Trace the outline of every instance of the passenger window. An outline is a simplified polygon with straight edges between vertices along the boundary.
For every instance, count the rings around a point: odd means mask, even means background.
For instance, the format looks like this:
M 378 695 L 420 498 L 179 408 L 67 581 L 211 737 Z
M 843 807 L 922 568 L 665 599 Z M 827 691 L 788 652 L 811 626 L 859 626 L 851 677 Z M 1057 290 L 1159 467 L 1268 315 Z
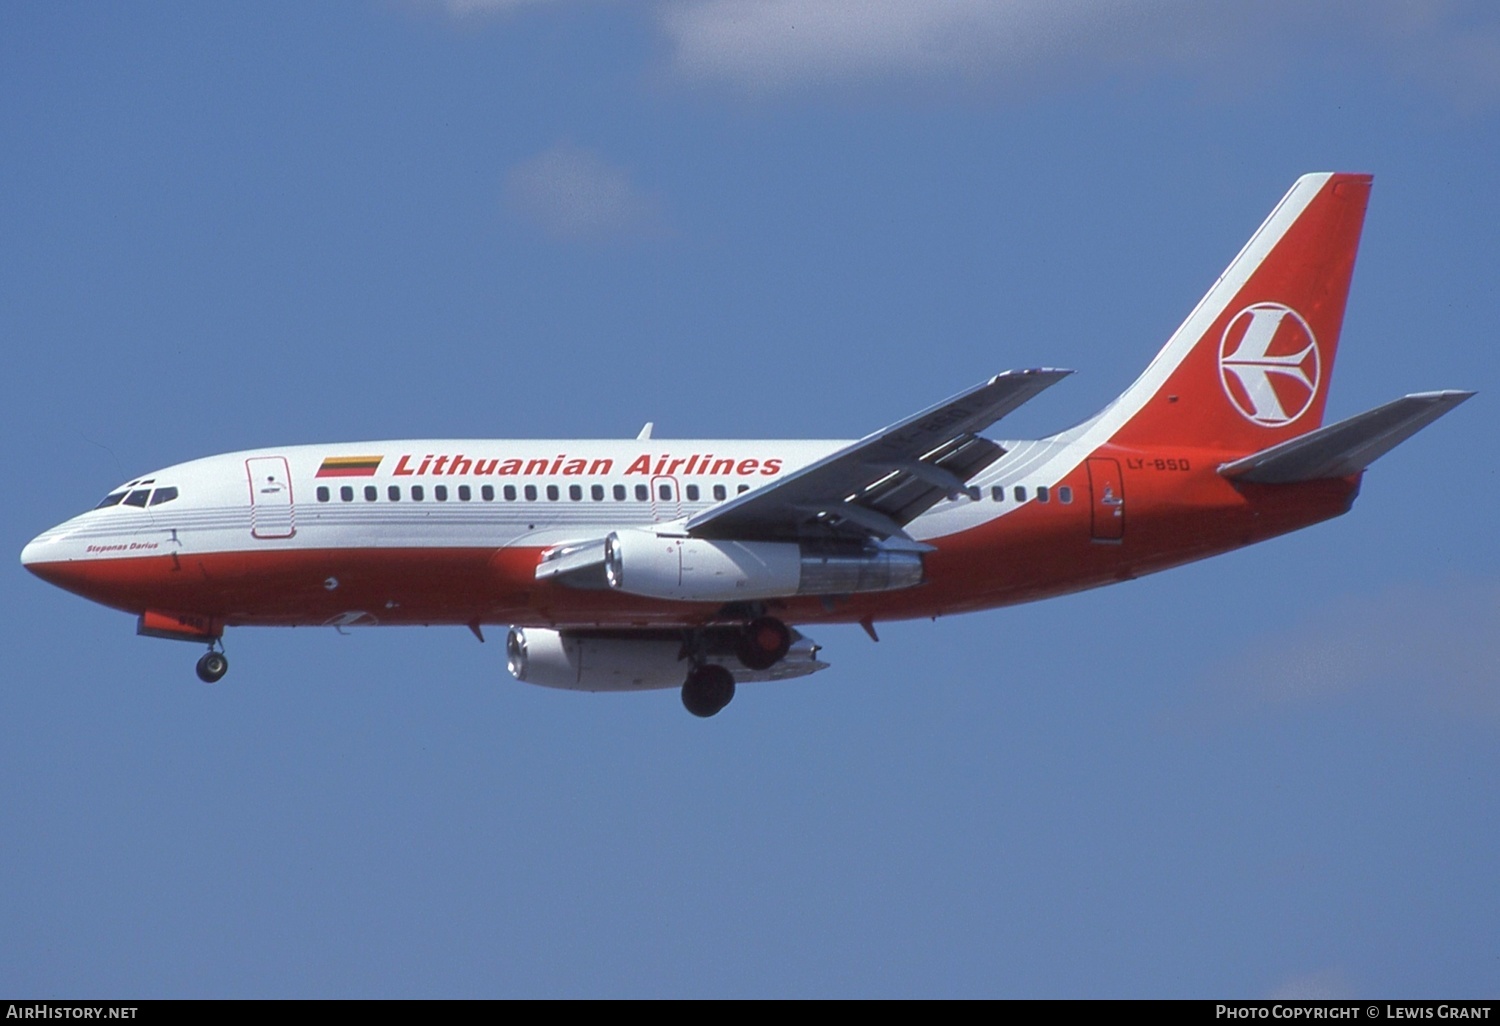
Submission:
M 649 492 L 647 486 L 643 484 L 637 484 L 635 487 L 635 496 L 637 501 L 647 501 L 649 498 Z
M 493 485 L 484 485 L 481 489 L 481 496 L 484 501 L 489 502 L 494 500 L 495 496 L 495 491 Z
M 413 485 L 411 488 L 411 497 L 413 501 L 422 501 L 424 498 L 424 488 L 420 485 Z
M 328 502 L 330 498 L 330 492 L 327 486 L 319 486 L 316 490 L 316 497 L 318 502 Z
M 548 501 L 557 501 L 560 497 L 560 491 L 558 486 L 554 485 L 548 485 L 546 488 L 546 493 Z
M 448 493 L 446 486 L 442 485 L 434 486 L 434 499 L 437 501 L 447 501 Z
M 368 485 L 364 489 L 364 497 L 367 502 L 373 502 L 378 500 L 378 490 L 376 486 Z
M 583 496 L 582 486 L 575 484 L 569 486 L 569 497 L 571 501 L 580 501 Z
M 724 500 L 727 496 L 727 491 L 724 485 L 720 484 L 713 485 L 713 495 L 715 500 Z
M 124 499 L 127 492 L 123 491 L 111 493 L 98 503 L 95 509 L 101 509 L 117 505 Z
M 1059 486 L 1057 490 L 1058 497 L 1060 502 L 1066 504 L 1070 504 L 1073 498 L 1072 494 L 1072 490 L 1070 486 Z
M 1016 486 L 1014 490 L 1015 496 L 1015 500 L 1018 502 L 1025 502 L 1027 497 L 1025 486 Z
M 352 486 L 342 486 L 340 489 L 340 495 L 341 501 L 348 502 L 353 501 L 353 490 Z
M 460 485 L 457 490 L 458 499 L 465 502 L 470 501 L 472 497 L 472 492 L 470 487 L 466 485 Z
M 996 485 L 992 487 L 991 491 L 992 499 L 997 502 L 1004 502 L 1005 490 L 1003 486 Z
M 671 498 L 672 490 L 670 485 L 663 484 L 659 486 L 658 490 L 659 498 L 664 501 L 669 501 Z
M 624 485 L 617 484 L 613 486 L 613 496 L 616 501 L 624 501 L 627 497 L 627 491 Z
M 518 493 L 514 485 L 506 485 L 503 489 L 503 496 L 506 501 L 515 501 Z
M 749 490 L 749 486 L 744 484 L 740 484 L 737 488 L 737 494 L 743 494 Z
M 140 489 L 129 493 L 123 501 L 124 505 L 145 508 L 150 494 L 150 489 Z
M 535 501 L 538 496 L 537 488 L 533 485 L 528 485 L 524 487 L 524 496 L 527 501 Z
M 1038 486 L 1036 490 L 1036 498 L 1039 503 L 1047 503 L 1050 501 L 1049 486 Z
M 591 486 L 591 496 L 594 501 L 602 501 L 605 497 L 605 490 L 603 485 L 596 484 Z
M 689 501 L 698 501 L 700 496 L 700 491 L 698 485 L 691 484 L 686 487 L 686 496 Z
M 399 486 L 392 485 L 388 487 L 387 496 L 390 501 L 400 501 L 401 497 L 401 490 Z
M 174 487 L 162 487 L 155 490 L 151 498 L 149 505 L 154 506 L 171 501 L 178 497 L 178 489 Z

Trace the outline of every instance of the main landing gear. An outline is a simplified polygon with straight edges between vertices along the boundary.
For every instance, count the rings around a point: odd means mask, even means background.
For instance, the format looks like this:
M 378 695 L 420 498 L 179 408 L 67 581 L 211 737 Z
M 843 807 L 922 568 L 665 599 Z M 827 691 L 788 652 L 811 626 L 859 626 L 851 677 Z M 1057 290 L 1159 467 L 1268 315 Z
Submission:
M 223 652 L 212 647 L 196 663 L 196 673 L 200 680 L 209 685 L 217 682 L 224 677 L 229 667 L 227 658 Z
M 732 701 L 736 690 L 734 675 L 728 668 L 717 663 L 704 661 L 700 651 L 682 687 L 681 697 L 684 707 L 693 715 L 704 718 L 714 716 Z M 763 615 L 745 625 L 734 645 L 734 652 L 740 663 L 752 672 L 768 670 L 785 657 L 792 643 L 792 632 L 781 620 Z
M 767 670 L 786 656 L 793 638 L 790 629 L 779 620 L 766 615 L 751 621 L 744 629 L 735 652 L 741 663 L 751 670 Z
M 736 688 L 734 677 L 728 669 L 717 664 L 708 663 L 696 666 L 689 672 L 681 693 L 683 705 L 693 715 L 703 718 L 714 716 L 733 700 Z

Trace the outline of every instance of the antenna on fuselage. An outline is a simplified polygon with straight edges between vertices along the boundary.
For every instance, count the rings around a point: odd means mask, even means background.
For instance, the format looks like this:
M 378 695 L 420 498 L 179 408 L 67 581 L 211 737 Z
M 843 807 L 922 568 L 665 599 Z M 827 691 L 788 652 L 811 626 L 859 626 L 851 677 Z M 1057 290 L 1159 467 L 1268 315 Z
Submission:
M 637 436 L 637 440 L 651 440 L 654 422 L 647 421 Z

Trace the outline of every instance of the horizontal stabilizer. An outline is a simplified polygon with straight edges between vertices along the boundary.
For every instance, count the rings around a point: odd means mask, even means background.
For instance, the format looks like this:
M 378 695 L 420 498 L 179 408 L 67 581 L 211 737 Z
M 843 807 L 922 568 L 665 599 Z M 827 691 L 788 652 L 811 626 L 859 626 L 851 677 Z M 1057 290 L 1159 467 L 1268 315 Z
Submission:
M 1363 470 L 1381 456 L 1476 393 L 1466 391 L 1449 390 L 1408 395 L 1381 406 L 1221 466 L 1218 473 L 1235 480 L 1255 483 L 1280 484 L 1350 476 Z

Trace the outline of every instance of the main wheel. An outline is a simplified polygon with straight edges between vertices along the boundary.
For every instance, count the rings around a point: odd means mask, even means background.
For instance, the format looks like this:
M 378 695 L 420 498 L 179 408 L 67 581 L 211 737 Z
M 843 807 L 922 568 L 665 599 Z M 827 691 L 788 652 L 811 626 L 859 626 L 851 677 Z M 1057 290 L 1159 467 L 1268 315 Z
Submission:
M 203 682 L 211 684 L 218 682 L 228 671 L 228 660 L 222 653 L 212 650 L 201 657 L 196 663 L 196 673 Z
M 745 626 L 737 646 L 737 656 L 740 662 L 749 669 L 758 671 L 768 669 L 784 658 L 790 647 L 792 638 L 790 629 L 778 619 L 771 617 L 759 617 Z
M 725 667 L 714 664 L 704 664 L 691 670 L 682 688 L 681 696 L 684 707 L 695 716 L 706 718 L 715 715 L 731 702 L 734 696 L 736 688 L 733 676 Z

